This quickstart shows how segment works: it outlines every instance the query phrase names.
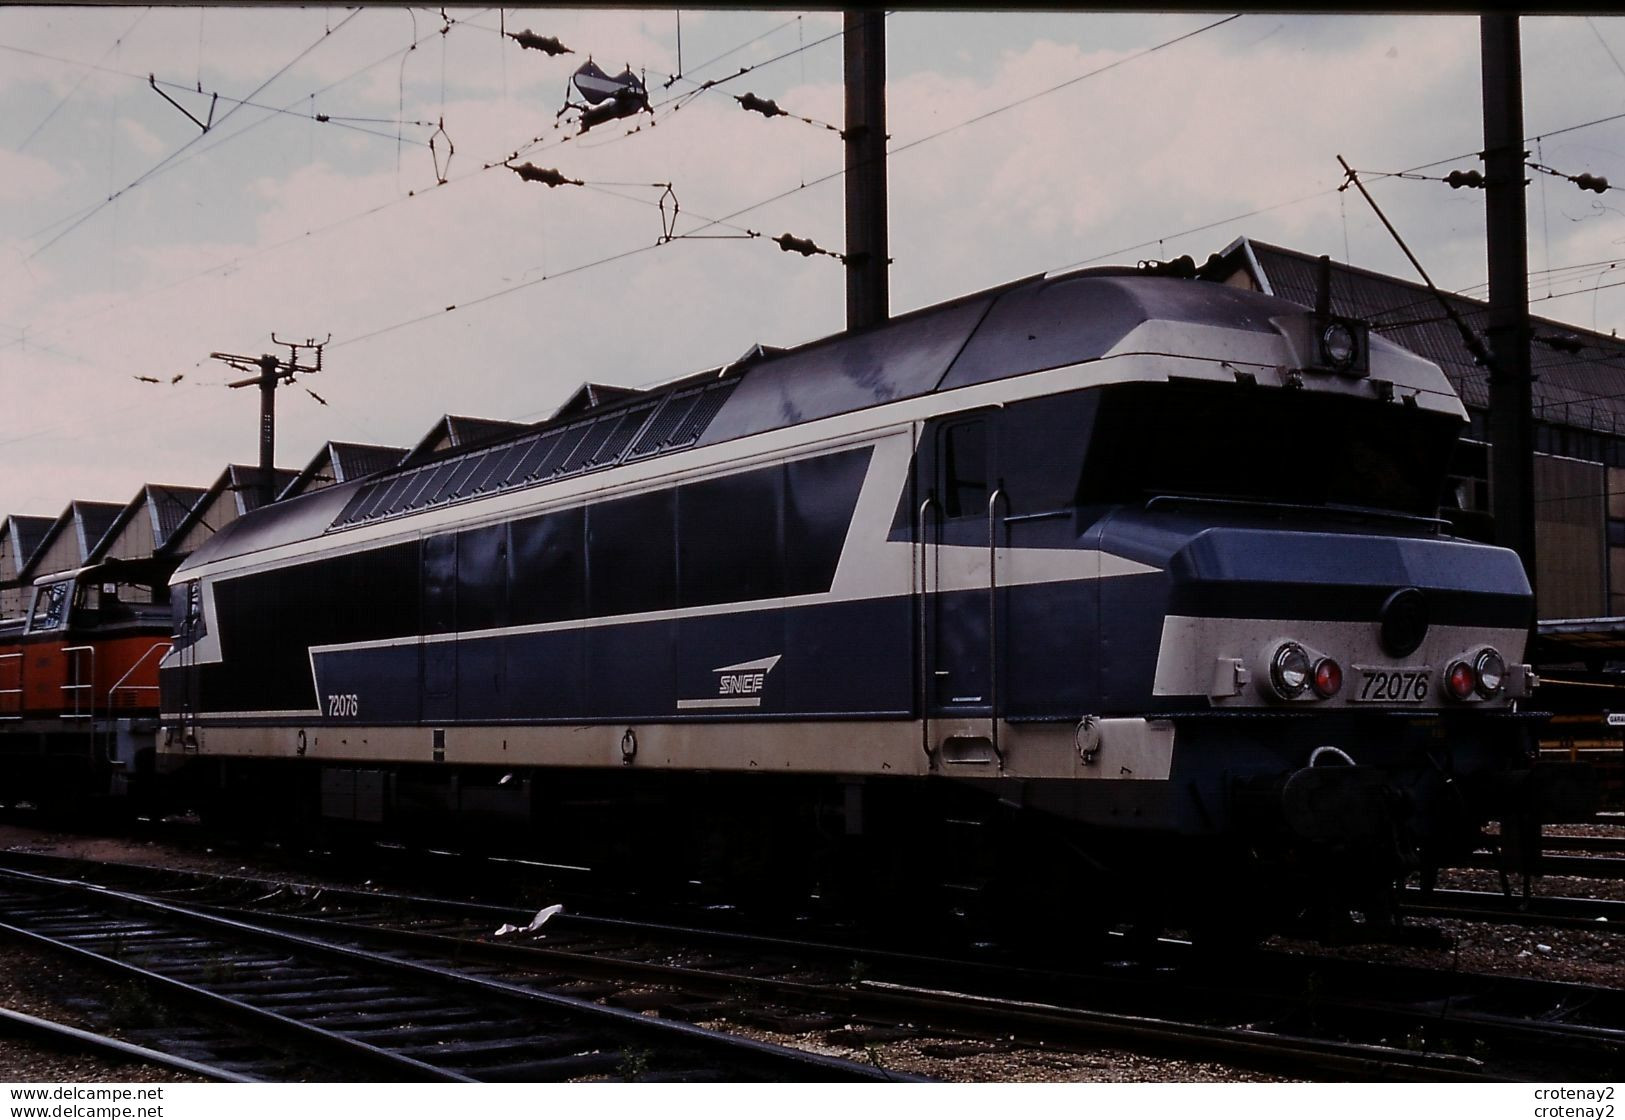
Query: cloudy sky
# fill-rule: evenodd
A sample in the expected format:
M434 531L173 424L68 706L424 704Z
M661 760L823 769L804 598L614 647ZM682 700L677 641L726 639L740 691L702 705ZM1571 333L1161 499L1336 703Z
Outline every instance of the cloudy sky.
M0 7L0 512L55 514L70 498L127 501L144 481L206 485L227 461L255 462L257 402L209 352L262 353L278 338L331 337L322 371L279 395L278 463L301 468L328 439L411 445L444 413L540 420L584 380L641 386L730 360L757 341L786 346L840 329L845 311L840 263L783 253L768 238L787 232L839 250L842 236L841 140L819 123L842 120L838 13L446 9L70 8ZM1476 17L903 13L888 18L892 308L900 312L1049 268L1218 251L1240 234L1407 276L1402 255L1355 192L1339 193L1338 153L1364 172L1474 168L1482 137ZM1625 118L1625 53L1625 19L1525 18L1525 118L1534 159L1570 175L1589 171L1625 184ZM1538 313L1607 331L1625 319L1625 199L1534 173L1529 193L1531 293ZM1372 190L1441 286L1479 294L1485 277L1482 193L1387 177ZM571 71L589 56L611 73L627 65L646 75L656 113L580 135L559 117ZM552 188L524 181L501 165L512 154L587 184ZM576 53L555 57L521 47L502 30L554 35ZM815 123L743 112L735 98L749 91Z

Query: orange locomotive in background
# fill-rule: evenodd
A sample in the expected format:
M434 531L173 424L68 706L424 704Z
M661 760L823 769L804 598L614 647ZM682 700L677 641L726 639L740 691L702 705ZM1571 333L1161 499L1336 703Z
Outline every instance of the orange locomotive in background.
M31 803L40 807L65 808L108 797L128 797L133 807L141 805L152 773L158 708L158 663L169 648L170 610L163 591L166 572L151 564L111 561L97 566L43 577L35 582L25 615L0 623L0 804Z

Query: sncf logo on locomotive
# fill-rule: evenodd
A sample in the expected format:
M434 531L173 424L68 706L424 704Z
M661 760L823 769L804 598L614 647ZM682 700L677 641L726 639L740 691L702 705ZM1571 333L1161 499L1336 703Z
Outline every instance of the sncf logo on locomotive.
M717 676L717 693L713 697L677 700L678 709L732 708L755 708L761 705L761 694L765 687L767 676L781 659L782 655L775 655L748 662L719 667L712 670Z

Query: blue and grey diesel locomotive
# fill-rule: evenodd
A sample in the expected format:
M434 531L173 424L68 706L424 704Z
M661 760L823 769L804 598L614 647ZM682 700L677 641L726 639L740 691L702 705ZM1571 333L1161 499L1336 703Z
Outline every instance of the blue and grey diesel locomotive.
M787 351L757 348L734 363L645 392L602 392L523 433L267 507L230 525L176 571L176 646L164 664L162 755L233 815L364 822L402 833L505 828L584 859L752 861L781 883L825 874L854 850L871 885L988 877L1058 897L1106 897L1145 883L1191 904L1252 885L1283 900L1377 884L1444 864L1474 846L1486 821L1529 822L1551 815L1561 787L1533 767L1525 651L1533 599L1514 553L1450 537L1437 513L1464 408L1439 368L1350 323L1230 285L1117 269L1035 277Z

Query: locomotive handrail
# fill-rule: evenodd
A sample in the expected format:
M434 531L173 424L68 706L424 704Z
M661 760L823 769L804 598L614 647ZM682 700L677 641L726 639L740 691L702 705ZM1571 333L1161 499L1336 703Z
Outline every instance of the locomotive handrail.
M927 512L938 504L933 496L928 496L919 507L918 520L920 567L919 651L918 655L921 709L922 748L928 760L932 758L930 738L930 713L933 691L930 669L931 660L928 647L929 632L928 619L931 608L928 587L928 575L930 551L927 536Z
M167 651L173 647L173 643L165 642L158 642L149 647L109 689L107 695L107 709L110 720L115 710L114 697L119 690L125 687L124 682L150 657L158 650ZM106 755L108 763L116 763L117 739L115 730L109 729L106 747ZM161 686L155 685L128 686L127 691L135 692L148 691L158 692Z
M1008 500L1002 487L998 487L989 495L987 515L989 550L989 596L988 607L990 732L992 750L1002 770L1004 762L999 733L999 689L997 603L998 594L997 571L998 525L997 506L1002 500L1008 507Z
M1078 511L1073 507L1065 507L1056 509L1018 514L1009 514L1003 520L1006 525L1031 522L1042 520L1050 520L1073 517Z
M71 715L64 710L63 719L94 719L95 647L90 645L65 647L61 652L65 656L89 652L90 668L89 680L74 684L65 683L60 687L65 694L71 693L75 708ZM83 712L79 711L80 693L87 690L90 692L90 706L88 711ZM78 665L76 661L70 657L70 664ZM64 695L64 707L68 697Z
M22 716L24 688L23 683L24 654L20 652L0 654L0 662L15 659L19 661L18 672L18 687L14 689L0 689L0 703L5 697L18 696L17 708L14 714L0 714L0 720L22 720Z
M1450 522L1443 518L1368 507L1334 504L1318 505L1246 498L1236 498L1173 494L1159 494L1148 499L1143 508L1149 510L1159 505L1176 504L1217 505L1342 516L1410 523L1437 529L1450 527Z
M124 686L124 682L155 652L161 650L166 652L173 648L173 642L158 642L149 647L108 690L107 708L111 712L114 706L113 697ZM126 691L136 692L147 691L159 691L160 685L135 685L127 687Z

